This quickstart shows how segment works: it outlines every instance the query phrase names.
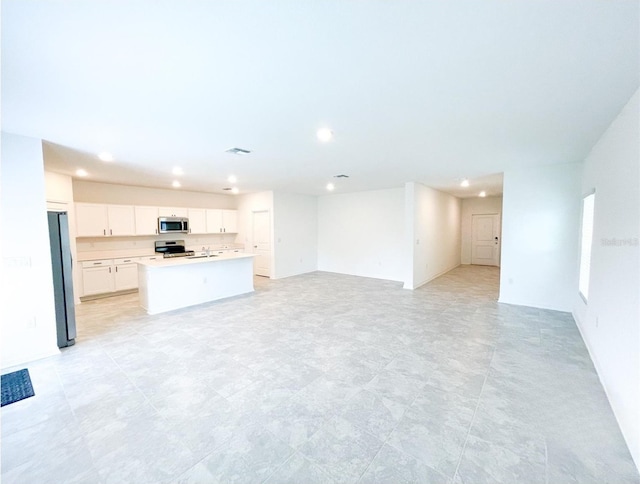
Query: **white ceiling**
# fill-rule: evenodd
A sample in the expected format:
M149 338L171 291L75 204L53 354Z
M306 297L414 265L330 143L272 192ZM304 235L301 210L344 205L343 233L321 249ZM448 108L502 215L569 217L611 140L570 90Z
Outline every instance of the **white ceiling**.
M2 130L45 140L45 163L49 169L69 174L83 166L92 180L148 186L170 187L172 166L183 167L182 189L220 193L230 173L237 175L240 191L277 190L324 195L327 182L335 181L336 193L401 186L410 180L466 196L487 188L490 194L501 193L501 172L514 167L582 160L639 85L639 2L591 0L384 1L380 0L269 1L259 0L216 1L172 0L2 0ZM324 145L314 135L322 126L331 127L336 137ZM112 152L117 161L108 165L95 158L98 151ZM230 146L253 150L249 156L224 153ZM470 177L472 185L467 191L456 188L461 177ZM332 179L337 173L350 175L350 179Z

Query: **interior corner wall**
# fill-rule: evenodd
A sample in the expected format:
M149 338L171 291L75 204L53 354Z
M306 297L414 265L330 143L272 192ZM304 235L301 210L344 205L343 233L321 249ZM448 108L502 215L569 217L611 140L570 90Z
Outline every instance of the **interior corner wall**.
M45 193L43 158L41 140L2 132L1 138L2 176L0 182L0 215L4 227L11 227L11 230L2 230L0 235L2 246L1 293L1 367L6 368L58 353L56 331L54 294Z
M411 182L406 185L406 199L407 211L406 215L407 235L404 242L408 253L411 254L412 260L408 265L408 270L405 274L404 287L408 289L415 289L460 265L461 243L461 199L418 183Z
M504 173L500 302L570 312L577 289L579 233L581 206L581 185L582 163L564 163L510 170Z
M274 215L273 219L274 235L274 259L273 278L277 279L315 271L317 270L318 218L318 210L317 197L278 192L274 192L273 199Z
M472 218L474 214L499 214L502 220L502 197L474 197L472 198L466 198L462 199L461 230L461 264L471 264L472 252Z
M405 199L403 188L390 189L340 194L327 195L318 198L318 270L396 281L402 281L404 277L405 258L409 256L403 252Z
M640 95L638 90L596 144L585 161L581 190L585 194L595 189L595 202L589 292L587 304L574 290L573 299L573 312L620 427L636 464L640 469L640 249L639 245L640 217Z

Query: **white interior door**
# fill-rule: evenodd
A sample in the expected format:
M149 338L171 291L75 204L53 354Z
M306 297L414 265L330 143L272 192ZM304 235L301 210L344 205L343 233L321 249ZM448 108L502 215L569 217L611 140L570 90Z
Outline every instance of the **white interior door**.
M253 252L256 256L254 260L254 274L261 276L270 277L271 273L271 251L270 242L271 238L270 227L270 215L269 211L254 211L252 214L252 230Z
M472 217L472 253L471 264L498 266L500 265L500 219L499 214L474 214Z

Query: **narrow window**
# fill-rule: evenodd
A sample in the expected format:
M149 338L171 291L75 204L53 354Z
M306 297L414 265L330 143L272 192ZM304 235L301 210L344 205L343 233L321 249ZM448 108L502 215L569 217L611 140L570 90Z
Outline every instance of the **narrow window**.
M580 259L579 282L579 293L587 303L588 298L590 275L591 252L592 248L593 230L594 206L595 192L583 198L582 211L581 244Z

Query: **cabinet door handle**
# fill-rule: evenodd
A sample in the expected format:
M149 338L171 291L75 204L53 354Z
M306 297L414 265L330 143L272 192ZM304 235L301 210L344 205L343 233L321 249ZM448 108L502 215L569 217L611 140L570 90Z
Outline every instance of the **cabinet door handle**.
M127 262L131 262L131 260L124 260L122 261L126 263Z
M112 235L112 229L110 229L110 235Z
M111 271L111 267L109 267L109 273L113 272Z
M107 236L106 235L106 229L103 229L103 235Z
M102 265L102 262L94 262L93 265Z
M116 265L115 270L117 272L118 272L118 268Z

